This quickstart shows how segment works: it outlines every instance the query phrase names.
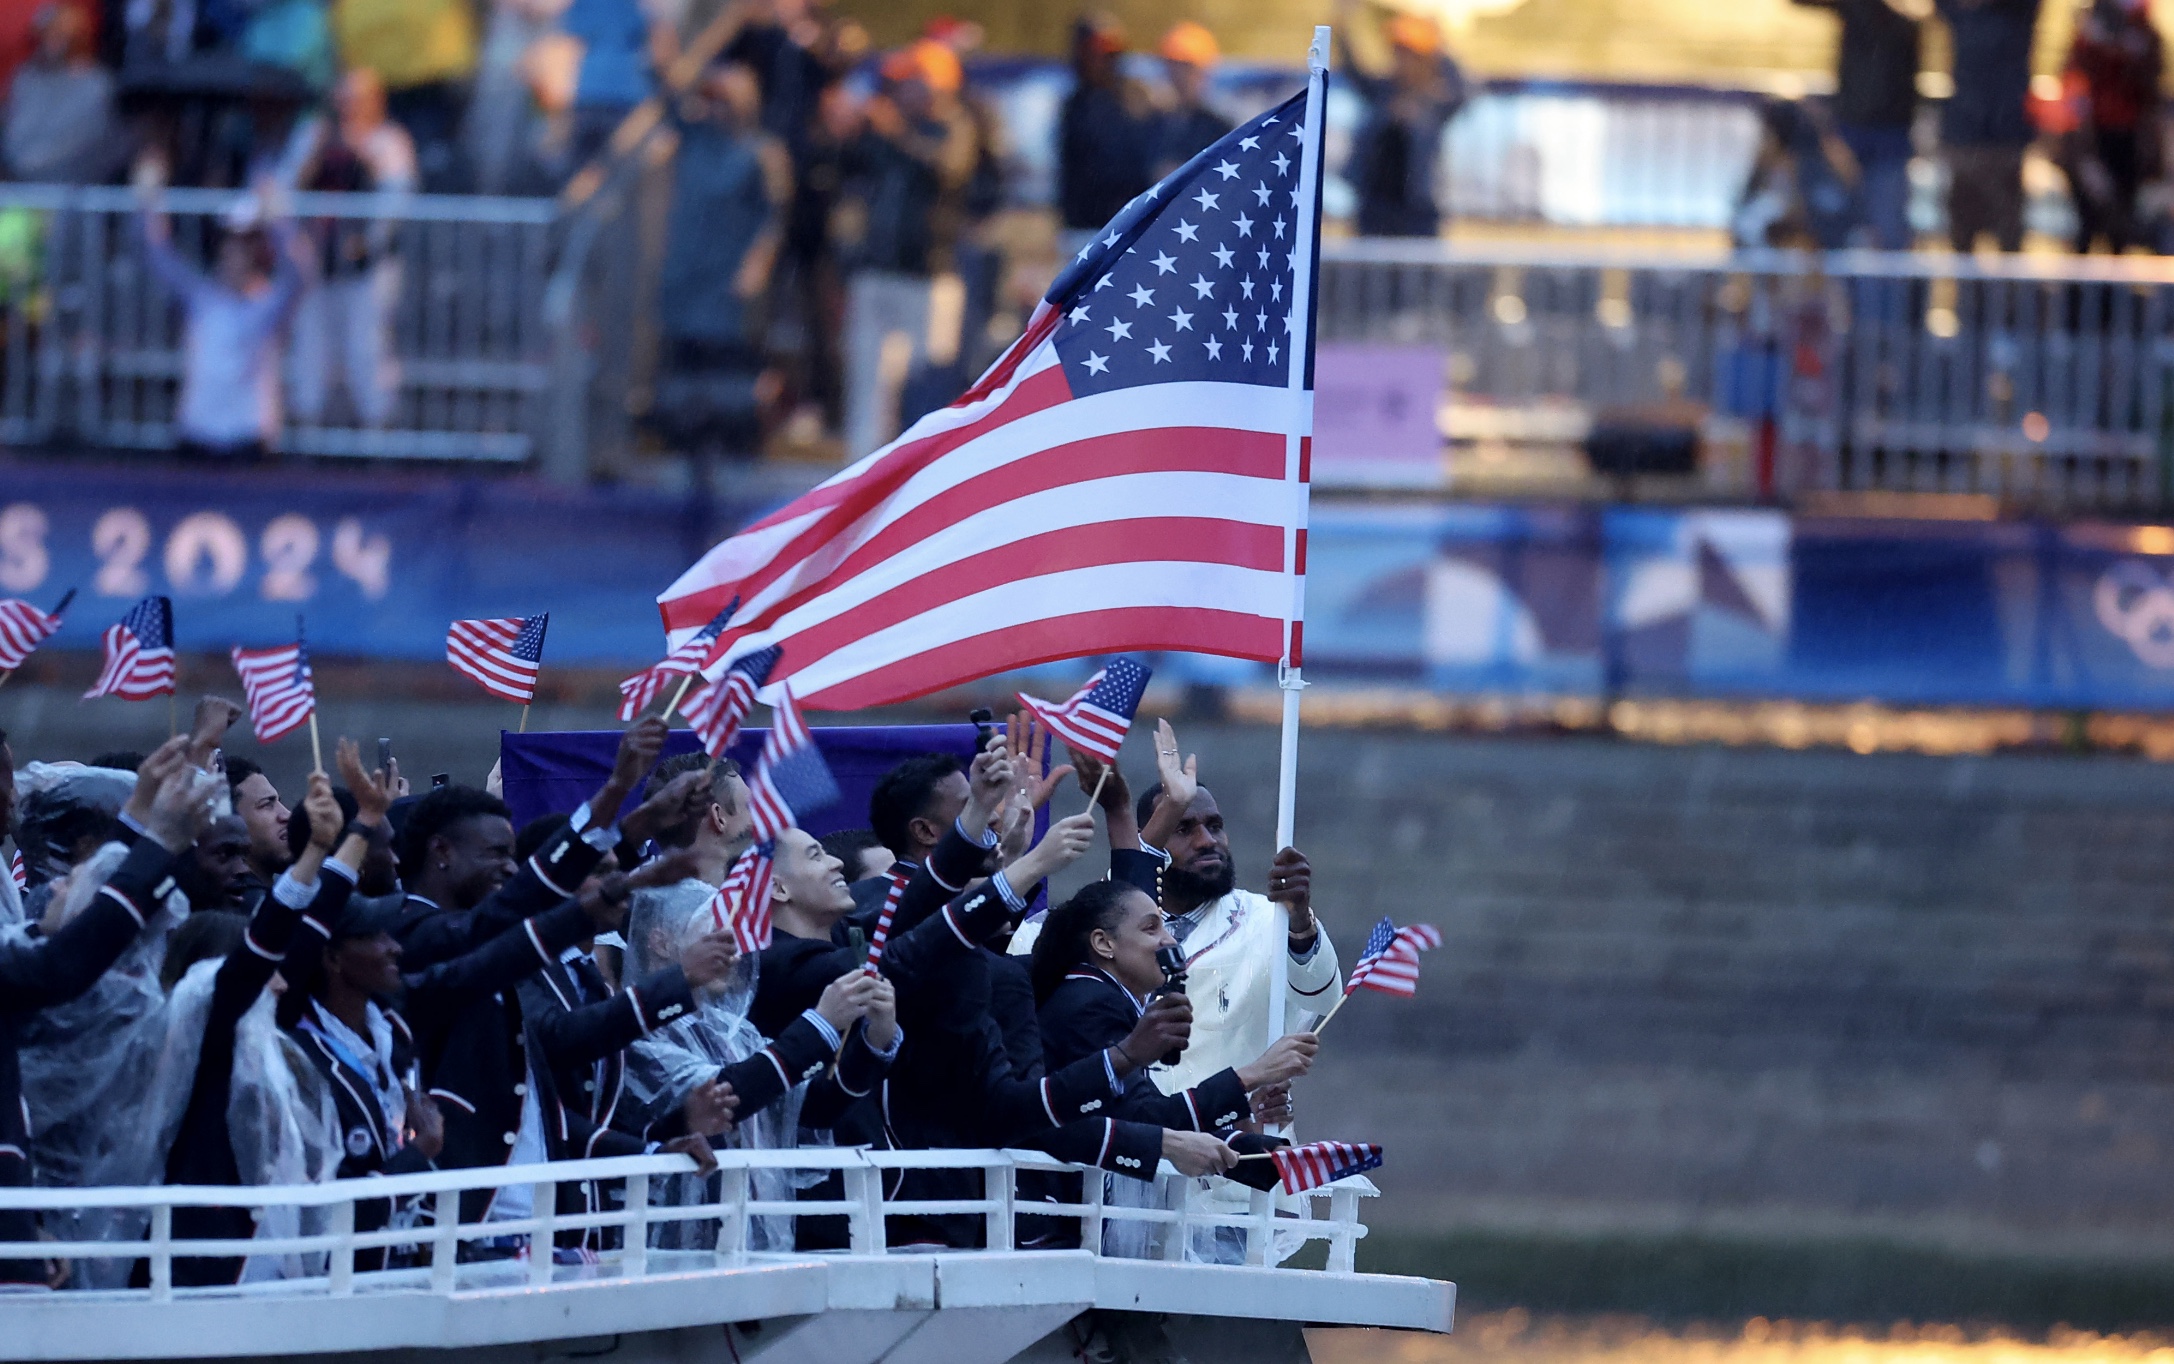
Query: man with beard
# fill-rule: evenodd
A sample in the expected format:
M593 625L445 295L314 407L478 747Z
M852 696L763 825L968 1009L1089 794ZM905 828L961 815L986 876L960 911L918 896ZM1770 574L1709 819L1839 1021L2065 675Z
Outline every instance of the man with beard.
M1143 849L1167 858L1161 881L1161 904L1187 960L1187 992L1194 1009L1191 1044L1178 1065L1156 1072L1158 1085L1175 1093L1261 1054L1279 1035L1303 1031L1340 996L1340 972L1335 948L1312 913L1309 860L1295 848L1282 848L1273 861L1267 895L1236 888L1234 863L1222 813L1211 793L1197 783L1195 758L1180 761L1174 730L1163 720L1155 734L1160 781L1141 796L1136 812ZM1277 1009L1272 990L1278 953L1285 957L1285 996Z
M224 762L235 814L239 816L247 834L250 877L240 908L251 912L290 861L287 843L287 827L291 812L282 800L279 792L257 764L245 758L230 757Z
M178 860L174 868L175 879L189 900L192 913L210 910L241 911L247 899L262 900L262 895L250 895L259 885L252 870L250 838L244 822L238 815L216 817L199 836L190 854Z

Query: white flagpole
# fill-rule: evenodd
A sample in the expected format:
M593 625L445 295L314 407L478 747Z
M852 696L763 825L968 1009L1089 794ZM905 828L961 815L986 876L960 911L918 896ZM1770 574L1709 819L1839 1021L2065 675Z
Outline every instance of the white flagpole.
M1292 425L1286 433L1285 482L1289 499L1284 530L1284 568L1290 591L1285 617L1279 675L1282 704L1276 835L1276 850L1294 845L1298 744L1300 712L1304 583L1300 550L1308 519L1309 489L1304 448L1312 433L1312 412L1307 387L1313 328L1313 294L1327 75L1330 63L1331 29L1317 25L1308 54L1308 78L1298 190L1299 223L1294 248L1292 317L1297 320L1291 334L1287 391L1291 399ZM1289 953L1275 951L1270 1004L1270 1038L1284 1034Z

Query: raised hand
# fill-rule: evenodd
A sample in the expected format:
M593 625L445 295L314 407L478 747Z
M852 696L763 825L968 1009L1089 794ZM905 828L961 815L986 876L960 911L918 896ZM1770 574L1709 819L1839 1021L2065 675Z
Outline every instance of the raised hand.
M189 848L212 819L216 805L227 793L225 784L211 774L184 762L172 776L161 782L145 823L152 836L169 851L177 854Z
M397 796L393 775L385 768L370 773L362 767L359 747L353 740L343 737L336 742L334 765L357 801L357 822L372 828L382 827L387 812Z
M968 769L969 799L960 819L969 835L978 836L992 824L1004 810L1013 782L1010 754L1005 739L994 739L984 750L976 755Z
M1278 1038L1255 1062L1237 1068L1236 1074L1249 1093L1261 1087L1289 1081L1304 1075L1308 1072L1318 1048L1317 1035L1310 1033L1297 1033Z
M710 775L707 770L683 772L641 804L620 823L623 837L639 843L706 813L709 803ZM599 809L591 807L599 819L606 817Z
M577 897L585 914L599 932L619 931L625 923L632 889L628 876L614 869L589 878L579 889Z
M189 760L199 767L208 765L212 752L218 748L226 733L244 713L243 708L226 698L206 696L199 700L195 707L189 739Z
M309 831L308 846L317 852L320 861L334 849L341 835L344 821L329 778L321 773L311 773L308 780L308 789L301 806L308 819Z
M1197 755L1185 755L1181 761L1178 740L1168 719L1158 720L1155 737L1157 768L1163 791L1146 824L1138 833L1142 842L1158 848L1167 847L1186 811L1198 792Z
M1042 840L1005 870L1006 879L1022 894L1035 884L1057 873L1084 854L1093 841L1094 825L1091 814L1081 813L1053 822Z
M189 739L176 736L160 745L139 765L136 783L122 813L138 825L148 829L154 803L163 786L190 765L187 755Z
M1014 711L1007 719L1007 743L1009 751L1015 755L1013 785L1015 803L1023 800L1030 813L1044 807L1056 789L1073 770L1069 765L1056 767L1043 774L1049 763L1052 736L1039 717L1029 711Z
M615 820L620 808L655 764L669 732L667 724L661 717L647 716L635 722L622 735L609 776L590 801L591 819L607 826Z
M1272 1126L1290 1123L1293 1116L1290 1083L1286 1081L1263 1086L1249 1094L1253 1122Z
M731 974L740 956L734 936L730 931L719 930L696 939L681 952L680 965L686 979L691 986L704 987L721 982Z

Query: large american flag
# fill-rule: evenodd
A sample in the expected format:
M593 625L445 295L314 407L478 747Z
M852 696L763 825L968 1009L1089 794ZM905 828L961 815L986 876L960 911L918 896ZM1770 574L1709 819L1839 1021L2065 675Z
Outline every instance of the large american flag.
M1431 925L1418 924L1399 929L1385 916L1374 928L1351 972L1344 992L1346 996L1361 988L1404 997L1415 996L1421 951L1440 947L1442 940L1439 931Z
M52 612L48 613L21 599L0 599L0 674L19 667L36 648L60 627L63 615L74 595L72 590Z
M1383 1149L1379 1144L1324 1141L1301 1145L1278 1148L1271 1153L1271 1158L1287 1191L1296 1194L1378 1167L1383 1163Z
M122 619L102 632L103 666L94 686L84 694L84 700L113 695L128 700L143 700L175 692L175 661L170 600L162 595L142 598Z
M1053 704L1018 692L1018 699L1075 753L1087 753L1113 763L1135 717L1152 670L1132 659L1120 658L1095 673L1081 690L1062 703Z
M896 441L712 549L659 599L669 638L683 640L737 595L743 608L714 647L709 676L743 652L782 642L794 691L808 704L834 710L894 702L1011 668L1086 654L1175 649L1298 664L1297 601L1304 564L1305 455L1298 441L1312 431L1312 309L1293 305L1318 239L1318 194L1301 188L1302 168L1315 155L1302 93L1245 124L1129 205L1059 274L1019 341L954 405L925 417Z
M493 695L526 706L532 703L548 621L548 612L531 617L455 620L447 636L447 660L455 670L474 680Z
M838 787L788 688L781 693L773 715L773 721L749 783L753 835L759 844L773 841L783 830L796 824L796 818L825 808L842 798Z
M241 679L257 741L270 744L306 724L314 713L314 685L306 648L298 630L298 639L291 645L262 649L231 648L230 656Z
M622 681L619 685L622 700L619 715L621 722L630 722L676 679L689 678L699 673L710 654L712 644L724 630L737 607L736 600L717 613L707 625L672 649L663 660Z
M682 708L688 721L711 758L724 758L780 655L780 648L773 645L736 659L717 682L704 683Z

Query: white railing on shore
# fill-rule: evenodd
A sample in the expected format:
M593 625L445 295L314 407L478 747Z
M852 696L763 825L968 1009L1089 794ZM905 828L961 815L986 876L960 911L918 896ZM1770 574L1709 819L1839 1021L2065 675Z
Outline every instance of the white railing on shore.
M1334 240L1323 249L1320 342L1416 346L1438 350L1446 367L1445 437L1459 422L1538 441L1576 442L1594 425L1680 401L1705 409L1766 441L1758 493L1775 497L1853 491L1973 493L2060 510L2144 510L2174 501L2174 261L2138 257L1958 256L1942 253L1621 250L1525 243Z
M1366 1235L1358 1200L1377 1191L1359 1176L1299 1196L1299 1214L1278 1210L1276 1197L1251 1189L1244 1209L1211 1206L1199 1181L1165 1170L1155 1181L1159 1206L1128 1206L1105 1199L1102 1172L1086 1169L1078 1203L1019 1199L1020 1172L1082 1172L1044 1155L1014 1150L881 1151L858 1148L722 1151L700 1201L666 1206L653 1197L652 1180L693 1174L690 1157L658 1155L424 1173L296 1186L0 1189L0 1209L50 1213L104 1210L149 1218L142 1240L0 1242L0 1259L144 1263L148 1287L98 1291L98 1298L154 1301L267 1293L341 1298L385 1288L449 1293L518 1275L533 1285L604 1276L626 1279L746 1265L763 1255L750 1244L755 1218L845 1217L850 1255L880 1255L887 1251L886 1217L963 1215L983 1218L985 1251L1015 1251L1015 1218L1023 1215L1077 1221L1083 1250L1103 1257L1105 1229L1134 1223L1164 1230L1150 1255L1183 1261L1195 1230L1234 1228L1244 1232L1244 1264L1271 1269L1306 1242L1327 1242L1326 1273L1352 1275L1357 1241ZM182 1208L305 1209L324 1222L323 1231L245 1239L176 1239L173 1212ZM176 1288L175 1259L289 1257L299 1274L232 1287ZM982 1197L942 1200L889 1198L884 1176L901 1171L978 1171L983 1177ZM463 1223L458 1214L463 1193L528 1185L533 1189L533 1214L519 1219ZM758 1170L842 1176L842 1198L767 1199L757 1196L751 1176ZM595 1213L560 1214L555 1194L561 1183L624 1181L624 1205ZM617 1232L595 1263L556 1265L551 1251L559 1234L592 1229ZM421 1214L410 1224L358 1232L356 1206L390 1199ZM678 1224L715 1222L706 1249L652 1249L651 1232ZM387 1269L357 1270L357 1252L391 1251ZM494 1259L463 1260L463 1247L486 1243Z

